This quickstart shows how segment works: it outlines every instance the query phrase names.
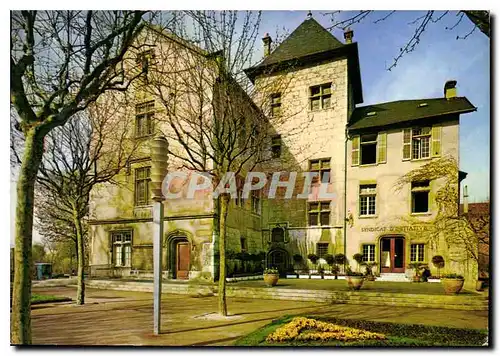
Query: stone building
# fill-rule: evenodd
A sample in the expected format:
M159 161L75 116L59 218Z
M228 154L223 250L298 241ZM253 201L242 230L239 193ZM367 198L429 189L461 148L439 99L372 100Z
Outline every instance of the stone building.
M426 232L431 231L442 210L436 199L442 187L449 187L450 180L459 184L458 168L452 177L440 175L435 178L419 177L395 189L399 180L429 163L442 159L459 163L459 133L460 115L476 109L465 97L457 97L455 80L444 83L443 97L400 101L364 106L357 42L353 42L353 31L345 31L343 44L310 16L275 49L271 52L271 38L267 35L263 38L265 58L258 64L244 71L259 93L259 88L281 88L273 92L262 89L254 101L266 116L286 118L269 129L270 143L268 149L273 158L257 168L266 172L298 172L294 185L301 188L306 181L301 172L316 172L319 178L313 179L310 192L303 198L298 197L302 189L293 190L292 199L284 199L286 182L292 175L284 173L275 199L268 199L265 194L253 196L248 200L237 199L232 202L228 220L228 249L237 252L265 252L267 265L278 267L282 273L294 267L294 254L302 257L302 269L307 266L307 255L314 252L321 258L328 254L345 254L352 268L357 267L351 256L361 253L365 262L377 262L376 271L394 279L403 279L412 262L427 263L434 270L430 261L434 255L443 255L452 271L477 278L477 267L447 242L454 239L447 231L438 232L431 244ZM152 267L151 214L146 197L141 206L137 205L138 189L147 176L148 156L138 159L124 176L128 190L123 194L119 188L111 188L98 199L93 199L92 222L92 270L95 275L148 274ZM202 203L166 201L165 240L165 267L168 278L213 278L217 263L215 256L217 240L213 227L217 212L209 198ZM330 198L319 198L318 191L325 180ZM459 194L456 188L450 198L458 212ZM110 208L109 204L124 206L128 208Z

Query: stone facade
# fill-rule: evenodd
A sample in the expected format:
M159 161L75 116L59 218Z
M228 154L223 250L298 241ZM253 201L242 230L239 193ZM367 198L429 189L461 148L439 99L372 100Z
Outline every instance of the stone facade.
M276 72L259 74L255 78L256 95L254 99L258 107L264 107L270 117L269 137L280 137L280 155L255 169L265 172L298 172L293 199L283 199L285 188L278 188L276 199L260 198L258 209L254 209L252 199L230 201L227 226L227 250L235 252L266 253L265 263L269 266L278 266L282 272L293 269L318 268L307 261L308 254L345 254L352 269L359 267L351 256L360 252L370 261L378 264L373 272L408 273L413 257L419 262L428 264L433 274L437 272L430 260L435 255L442 255L447 262L448 270L466 275L468 282L477 279L477 266L463 255L463 251L450 249L443 235L432 247L419 233L436 217L435 195L445 182L441 179L432 180L429 185L429 209L424 213L412 213L412 189L409 183L397 192L394 188L399 178L425 164L441 157L450 157L459 163L459 114L441 117L432 124L416 122L367 130L349 131L349 122L356 103L349 58L339 55L308 62ZM136 185L134 171L151 165L145 148L144 154L115 179L121 184L98 186L91 195L91 266L93 275L119 276L150 275L152 271L152 222L150 205L138 206L134 202ZM216 211L213 200L206 196L196 200L173 200L165 202L165 237L164 266L166 277L176 279L176 244L187 243L189 247L189 278L213 279L216 275L217 261ZM403 159L403 137L405 130L426 126L439 128L440 138L440 153L423 159ZM379 159L381 153L377 150L375 163L353 162L353 141L367 134L376 135L377 149L383 146L385 159ZM303 190L304 179L301 174L317 167L324 167L330 178L327 188L331 198L318 199L319 184L314 182L306 199L296 199ZM131 255L125 267L115 262L116 246L113 233L130 232ZM371 186L375 209L369 214L361 214L360 186ZM272 107L265 107L271 95L279 97L280 113L271 116ZM130 95L142 102L155 99L146 91L131 91ZM176 169L181 165L173 155L168 169ZM293 255L302 255L302 263L294 263ZM169 141L174 150L182 151L173 139ZM290 174L284 173L282 181L290 180ZM161 116L163 110L157 109L154 115ZM177 97L181 108L183 98ZM312 103L318 97L320 104ZM326 264L321 258L319 264Z

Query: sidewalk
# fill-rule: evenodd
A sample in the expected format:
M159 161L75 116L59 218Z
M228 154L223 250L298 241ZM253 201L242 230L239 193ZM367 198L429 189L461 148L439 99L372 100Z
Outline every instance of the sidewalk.
M40 345L120 345L209 346L231 345L239 338L261 327L282 316L304 313L311 315L333 316L341 318L361 318L367 320L434 325L465 328L487 328L488 312L479 311L440 310L437 314L436 310L420 308L324 304L299 301L228 298L228 309L230 316L224 320L216 314L217 308L217 299L213 296L200 297L164 294L162 305L162 327L164 332L157 337L152 334L152 293L89 289L87 291L87 305L77 306L73 304L34 306L32 311L33 343ZM71 287L38 288L36 293L74 297L76 290Z

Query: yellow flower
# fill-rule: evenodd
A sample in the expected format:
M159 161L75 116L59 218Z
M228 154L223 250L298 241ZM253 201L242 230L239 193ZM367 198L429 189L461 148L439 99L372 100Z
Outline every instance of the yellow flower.
M384 334L371 332L364 330L341 326L334 324L303 317L295 317L287 324L277 329L272 333L267 336L266 341L271 342L281 342L295 340L299 340L303 341L314 340L327 341L331 340L348 341L359 341L373 339L377 339L381 340L386 338ZM309 332L301 333L304 330L310 330Z

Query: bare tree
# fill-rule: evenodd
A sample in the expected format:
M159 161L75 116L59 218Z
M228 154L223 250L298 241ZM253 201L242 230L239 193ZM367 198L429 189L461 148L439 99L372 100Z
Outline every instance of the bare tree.
M260 12L214 11L189 11L176 15L175 34L165 32L161 27L156 28L166 40L157 40L155 56L149 63L148 72L140 89L150 93L161 105L161 113L155 116L155 123L169 141L170 166L210 175L214 189L219 185L228 172L234 175L235 179L240 185L245 175L256 167L272 159L269 149L273 128L286 120L287 115L269 116L270 94L285 90L291 78L283 76L283 80L276 80L266 86L254 88L242 70L252 64L252 56L260 22ZM226 225L230 198L236 197L223 192L214 199L216 218L213 226L218 239L219 279L218 306L220 314L227 315L226 293Z
M490 16L489 11L470 11L466 10L454 11L441 11L429 10L418 16L407 25L415 26L415 31L405 44L400 47L399 54L394 58L392 63L388 68L389 71L396 66L399 60L405 55L414 51L421 41L421 36L428 28L434 24L441 23L446 19L454 15L455 17L451 26L445 26L444 30L454 30L465 18L472 22L470 31L462 35L457 35L456 39L465 39L471 35L477 28L489 38L490 36ZM337 20L337 16L342 11L325 12L324 15L330 16L332 25L327 29L331 30L337 28L345 29L362 22L372 20L374 24L380 24L392 16L397 16L398 12L395 10L387 12L380 16L377 16L377 11L371 10L362 10L345 19Z
M15 252L15 270L11 324L11 343L16 344L31 344L31 280L30 271L32 266L31 251L32 239L34 186L43 154L43 142L46 135L55 128L63 125L74 115L84 110L104 92L114 90L125 91L133 78L127 74L125 55L142 27L143 11L12 11L11 15L10 68L11 104L19 118L19 128L25 140L20 164L17 191Z
M45 153L41 164L37 181L44 196L38 203L37 216L42 228L40 234L50 236L54 234L56 239L67 236L76 243L78 268L77 273L77 305L84 304L84 271L88 230L87 220L90 192L95 185L111 181L119 172L130 164L139 142L130 136L132 124L130 115L126 115L126 103L118 98L123 96L110 93L89 106L87 110L74 115L64 126L57 127L46 136L45 145Z
M434 195L437 208L437 212L434 218L428 221L422 221L416 218L406 218L410 224L415 223L423 225L427 225L427 230L420 232L421 236L432 246L437 246L442 236L444 237L444 242L449 246L455 246L466 252L467 257L472 259L477 262L479 259L478 249L481 242L484 238L484 229L486 225L481 224L475 227L464 214L459 214L459 186L458 175L459 173L457 161L451 156L447 156L433 160L409 172L398 179L395 185L396 191L399 191L412 182L428 180L430 181L437 180L440 182L440 187Z

